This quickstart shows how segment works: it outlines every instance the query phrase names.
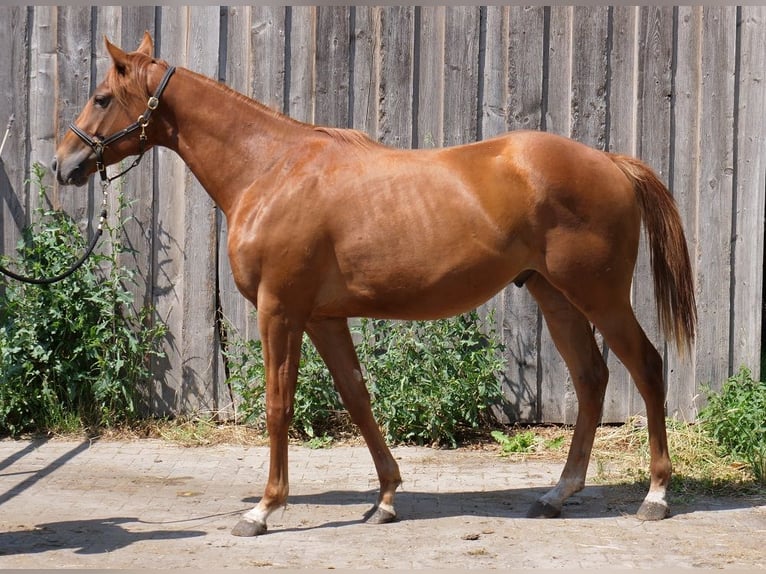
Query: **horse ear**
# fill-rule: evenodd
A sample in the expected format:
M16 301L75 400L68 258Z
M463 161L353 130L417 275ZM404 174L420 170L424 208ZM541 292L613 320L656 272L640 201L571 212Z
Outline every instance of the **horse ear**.
M110 55L116 70L119 74L124 75L127 68L127 54L121 49L110 42L106 36L104 36L105 45L107 50Z
M137 50L137 52L141 53L147 56L151 57L153 56L154 48L152 37L148 31L145 31L142 41Z

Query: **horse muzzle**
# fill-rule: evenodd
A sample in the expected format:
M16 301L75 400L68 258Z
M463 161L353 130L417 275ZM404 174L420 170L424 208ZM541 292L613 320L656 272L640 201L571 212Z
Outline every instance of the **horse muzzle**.
M95 165L90 150L83 150L65 157L58 154L53 158L51 165L52 172L55 172L57 181L63 185L67 185L82 186L86 184L90 176L95 170Z

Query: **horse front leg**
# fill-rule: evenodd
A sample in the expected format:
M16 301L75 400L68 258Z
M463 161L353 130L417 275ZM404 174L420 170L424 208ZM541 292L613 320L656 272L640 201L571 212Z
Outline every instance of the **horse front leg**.
M328 367L345 406L364 438L373 459L380 482L380 493L377 503L366 515L367 522L379 524L393 521L396 515L394 504L395 491L401 483L399 468L388 447L372 412L369 394L363 379L361 369L346 319L327 319L307 323L306 331Z
M258 321L263 348L266 378L266 413L270 447L270 458L269 473L264 495L254 509L244 514L231 533L236 536L255 536L265 533L267 529L266 519L276 509L285 505L289 492L288 469L288 432L293 413L294 400L300 357L300 351L303 328L300 322L291 320L283 315L259 310Z

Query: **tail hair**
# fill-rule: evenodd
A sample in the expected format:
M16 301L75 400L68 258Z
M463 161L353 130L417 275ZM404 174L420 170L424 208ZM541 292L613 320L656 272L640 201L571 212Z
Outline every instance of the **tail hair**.
M633 184L641 211L645 230L647 234L659 324L666 339L673 341L680 353L690 353L695 338L697 318L693 274L685 236L676 204L668 189L651 168L638 159L623 155L609 154L612 160Z

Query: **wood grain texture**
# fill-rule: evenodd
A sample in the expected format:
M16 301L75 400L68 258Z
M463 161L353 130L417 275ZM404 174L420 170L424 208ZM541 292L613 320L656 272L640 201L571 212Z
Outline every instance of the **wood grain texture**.
M6 82L0 89L0 123L16 113L15 134L4 151L0 173L0 232L4 253L12 248L37 199L24 184L33 162L49 163L59 137L108 66L102 34L133 50L147 29L155 35L160 58L227 81L232 87L300 120L361 129L375 139L399 147L435 147L489 137L509 129L538 128L570 136L596 147L642 157L669 184L680 211L693 260L700 317L699 334L692 356L683 361L659 336L646 246L640 248L632 295L638 319L666 359L669 413L684 419L696 416L702 384L717 386L741 365L760 371L766 162L764 134L766 13L763 7L481 6L446 7L370 6L95 7L32 6L1 8L0 48L12 56L0 62L1 77L25 77L25 82ZM137 271L136 302L155 305L158 317L168 323L167 359L154 364L153 408L159 413L227 409L231 399L224 385L215 313L217 304L243 337L257 336L252 306L241 297L232 282L226 254L226 223L180 160L165 150L156 150L126 178L123 189L135 218L125 226L125 240L138 252L123 261ZM527 290L509 286L481 308L492 311L506 347L507 368L502 378L507 400L502 418L527 422L574 422L576 402L569 375ZM603 346L612 373L603 415L604 422L619 422L643 410L643 404L622 364ZM54 198L84 226L90 225L96 190L59 189L48 178Z

